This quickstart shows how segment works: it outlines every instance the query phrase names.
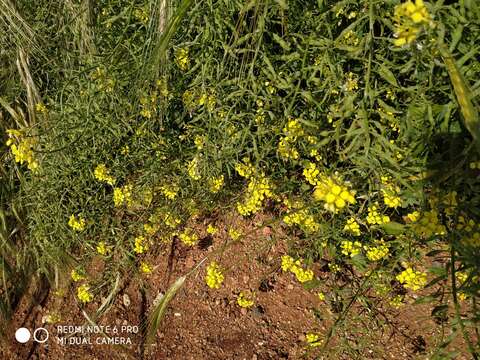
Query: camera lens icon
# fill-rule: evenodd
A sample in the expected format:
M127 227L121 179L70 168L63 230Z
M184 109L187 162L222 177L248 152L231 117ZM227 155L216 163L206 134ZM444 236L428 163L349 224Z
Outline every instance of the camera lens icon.
M23 327L16 329L15 335L15 339L20 343L26 343L31 339L32 335L29 329ZM33 333L33 340L37 342L38 343L44 343L48 340L49 336L49 334L48 330L42 327L35 329Z
M42 327L38 328L34 331L33 336L34 340L39 343L45 343L48 339L49 338L49 334L48 330Z

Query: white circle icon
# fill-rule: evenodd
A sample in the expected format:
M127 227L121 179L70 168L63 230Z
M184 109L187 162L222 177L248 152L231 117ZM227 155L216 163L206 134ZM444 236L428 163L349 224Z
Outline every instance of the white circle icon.
M34 340L39 343L44 343L48 340L49 336L49 332L44 328L40 327L35 330L33 336ZM38 332L39 333L43 331L44 335L42 338L39 338Z
M26 328L22 327L23 328L18 328L15 333L15 339L20 343L25 343L29 341L31 336L31 335L30 331Z

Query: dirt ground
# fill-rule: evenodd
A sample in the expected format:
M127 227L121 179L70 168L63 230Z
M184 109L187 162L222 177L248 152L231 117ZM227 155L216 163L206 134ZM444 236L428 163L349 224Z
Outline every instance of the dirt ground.
M307 348L306 333L325 334L338 317L329 300L328 288L306 290L291 274L281 273L280 259L286 252L287 236L284 229L265 226L269 216L260 215L248 221L229 215L221 215L215 221L220 231L213 236L207 236L205 229L210 219L200 220L196 227L203 235L197 247L187 248L179 242L158 245L157 255L147 257L148 262L156 266L150 275L130 274L120 283L112 306L96 321L97 325L110 326L101 334L88 334L82 337L58 326L88 324L86 315L91 319L102 302L101 297L84 307L85 315L75 299L73 285L62 295L42 287L23 299L6 331L8 335L4 340L0 351L1 359L278 359L427 359L442 339L448 336L448 329L431 319L432 305L403 306L399 309L389 308L382 310L378 323L362 320L362 309L352 308L360 316L350 325L340 327L326 348ZM214 258L224 268L225 280L219 290L208 289L204 281L206 261L198 271L191 274L169 305L167 312L152 344L145 343L146 321L155 300L163 295L176 279L185 274L208 255L222 248L228 240L227 230L232 224L247 236L224 250ZM43 344L31 340L25 344L18 343L13 336L19 326L30 329L47 328L50 338ZM240 291L254 292L255 305L249 309L240 308L235 301ZM91 276L102 273L104 266L101 259L96 259L88 270ZM457 339L450 345L452 350L461 350L456 359L467 359L462 341ZM123 338L128 344L121 345L102 344L106 337ZM315 276L321 279L331 276L325 268L315 267ZM59 321L53 324L44 323L46 314L59 314ZM342 351L342 337L351 347L349 352ZM320 290L326 294L328 301L321 301L316 294ZM37 298L37 304L31 305L26 299ZM112 329L115 325L120 330L112 336ZM88 340L92 344L76 344Z

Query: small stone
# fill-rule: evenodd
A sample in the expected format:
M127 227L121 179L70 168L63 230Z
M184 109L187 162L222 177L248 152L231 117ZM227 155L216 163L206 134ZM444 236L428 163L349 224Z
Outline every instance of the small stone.
M126 307L130 306L131 302L130 297L129 298L128 294L124 293L126 294L123 294L123 303Z
M175 314L174 312L174 316L179 317L181 316L181 313L176 312Z
M272 231L271 227L266 226L266 228L265 226L262 230L263 235L266 236L271 236L272 232Z
M287 287L288 290L293 290L294 286L292 284L288 284Z
M241 308L240 311L242 315L246 315L247 313L247 309L245 308Z

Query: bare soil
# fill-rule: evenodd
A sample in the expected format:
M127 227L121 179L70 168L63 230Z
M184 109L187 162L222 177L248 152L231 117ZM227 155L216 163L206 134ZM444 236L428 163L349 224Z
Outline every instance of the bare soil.
M198 246L187 248L177 241L172 244L159 244L155 254L144 259L156 267L149 276L134 273L123 277L112 306L96 321L99 326L139 326L138 333L119 332L116 336L130 339L131 344L123 345L96 344L97 338L104 339L102 334L94 334L89 337L92 344L58 344L58 326L89 324L75 298L74 285L70 285L63 297L44 286L32 286L32 293L24 297L6 331L8 335L3 341L0 352L0 359L243 359L427 359L443 339L448 336L449 327L431 318L432 305L406 305L397 310L391 307L379 309L373 317L365 309L355 306L350 310L358 315L345 326L339 327L326 349L308 349L305 338L307 332L325 334L339 316L329 298L329 288L306 290L291 274L281 273L280 259L286 252L286 241L291 241L282 228L272 228L266 225L269 217L261 214L250 220L244 220L232 215L222 215L215 220L220 231L212 237L205 233L207 220L199 220L195 227L203 235ZM248 236L225 248L223 252L214 258L225 270L225 280L219 290L208 289L204 279L207 260L197 272L193 272L171 302L153 344L145 344L146 321L156 298L162 295L177 278L187 273L207 256L224 247L228 240L227 230L231 225ZM15 329L22 326L31 329L46 327L51 337L44 343L29 342L20 345L14 338ZM240 291L250 291L255 294L255 305L249 309L241 309L236 302L236 297ZM93 279L103 272L105 265L100 258L93 260L88 272ZM460 335L449 347L460 352L456 359L468 359ZM91 319L102 302L100 295L83 309ZM53 324L44 324L45 314L59 313L60 321ZM332 275L322 267L315 267L315 275L322 279ZM327 301L321 301L316 294L321 289L327 296ZM110 289L103 289L104 296L108 295ZM344 351L345 343L349 344L349 351ZM30 299L37 299L33 306Z

